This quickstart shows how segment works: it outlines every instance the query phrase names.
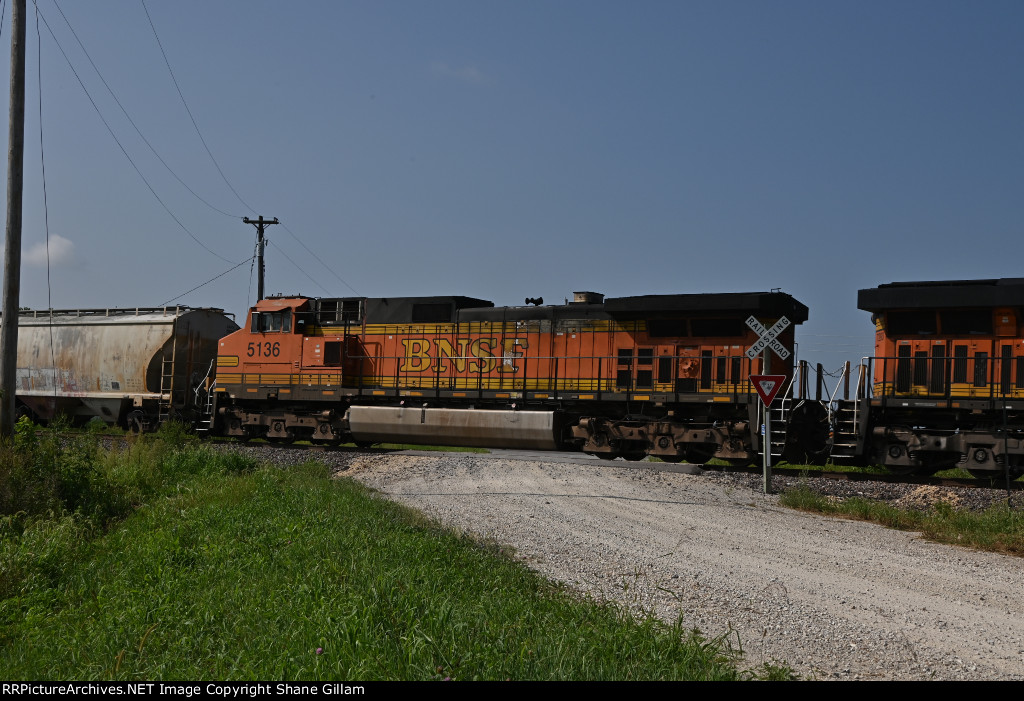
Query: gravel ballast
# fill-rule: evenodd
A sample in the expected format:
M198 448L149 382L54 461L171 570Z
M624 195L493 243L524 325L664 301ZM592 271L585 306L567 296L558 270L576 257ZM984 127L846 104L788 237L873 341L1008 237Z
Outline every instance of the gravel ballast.
M511 546L519 559L546 576L592 596L683 623L709 637L722 637L745 655L742 665L751 669L765 662L787 664L806 679L940 680L1024 680L1024 562L1020 558L931 543L916 535L870 524L798 512L779 506L777 497L760 493L757 479L713 472L693 475L660 472L620 462L591 465L468 454L406 455L328 453L318 456L345 475L432 516L445 525ZM894 498L912 499L922 488L859 483L856 491L883 491ZM309 458L249 447L279 461Z

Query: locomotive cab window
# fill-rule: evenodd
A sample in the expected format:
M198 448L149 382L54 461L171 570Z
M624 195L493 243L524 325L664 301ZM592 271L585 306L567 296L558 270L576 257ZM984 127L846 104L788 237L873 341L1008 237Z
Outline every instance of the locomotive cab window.
M276 312L252 312L250 331L253 333L291 333L291 323L292 311L289 309Z
M937 331L936 317L933 311L898 311L896 312L888 312L886 316L886 329L890 337L900 337L910 335L934 335Z

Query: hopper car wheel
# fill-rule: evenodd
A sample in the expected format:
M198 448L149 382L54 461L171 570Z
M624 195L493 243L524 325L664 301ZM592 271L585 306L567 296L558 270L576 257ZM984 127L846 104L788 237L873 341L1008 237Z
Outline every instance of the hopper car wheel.
M141 435L144 430L145 415L140 411L136 410L131 412L130 412L126 418L127 428L130 434L135 435Z
M673 464L677 464L683 462L684 458L683 456L675 456L659 455L658 458L664 462Z
M619 455L612 453L594 453L599 459L611 461L616 459Z
M366 449L371 447L376 444L372 441L360 441L356 440L358 441L354 441L354 445L358 448L362 449Z
M647 453L644 451L631 451L622 453L623 458L628 461L641 461L647 458Z

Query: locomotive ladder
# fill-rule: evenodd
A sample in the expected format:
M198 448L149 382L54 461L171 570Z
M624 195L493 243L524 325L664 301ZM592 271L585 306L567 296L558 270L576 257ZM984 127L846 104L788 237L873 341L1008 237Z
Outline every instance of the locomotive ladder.
M794 382L791 381L780 401L773 403L769 410L769 414L772 426L770 451L773 465L782 455L786 445L788 425L793 406L794 398L792 394L794 390Z
M845 399L833 401L831 458L839 460L852 459L862 452L860 429L859 424L864 412L858 412L858 401Z
M839 461L850 460L864 453L866 440L865 429L866 413L863 400L867 399L870 392L867 375L867 364L863 359L857 368L857 383L854 398L849 398L849 393L845 389L851 370L848 366L844 369L843 383L844 387L844 396L840 399L835 398L839 392L839 383L830 400L832 434L831 457Z

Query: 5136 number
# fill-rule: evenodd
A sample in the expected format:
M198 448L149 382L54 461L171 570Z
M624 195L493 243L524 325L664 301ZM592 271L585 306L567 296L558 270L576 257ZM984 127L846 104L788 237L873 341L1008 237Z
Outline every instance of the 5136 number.
M247 356L249 357L278 357L280 354L280 342L249 342Z

